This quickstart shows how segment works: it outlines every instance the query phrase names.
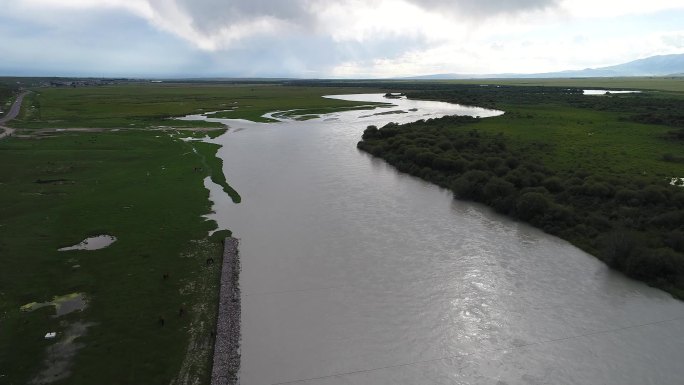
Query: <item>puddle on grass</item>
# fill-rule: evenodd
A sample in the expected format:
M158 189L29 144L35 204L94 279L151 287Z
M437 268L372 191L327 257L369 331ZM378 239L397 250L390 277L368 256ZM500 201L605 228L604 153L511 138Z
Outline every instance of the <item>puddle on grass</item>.
M78 244L71 246L58 249L58 251L83 250L96 250L105 248L109 246L117 240L117 238L113 236L109 235L100 235L96 236L87 238Z
M46 356L43 363L43 369L32 379L31 384L47 384L59 381L69 377L72 361L78 351L86 345L84 343L76 342L78 338L83 336L87 333L87 329L96 324L92 323L77 322L70 324L61 324L67 328L61 333L57 334L55 343L46 348Z
M590 89L586 89L582 91L584 95L596 95L617 94L639 93L641 93L641 91L633 90L604 90Z
M29 312L34 311L41 308L51 306L55 306L55 314L52 318L56 318L77 311L82 311L88 305L84 293L72 293L61 296L55 296L52 301L46 302L31 302L20 307L20 311Z
M684 178L674 177L672 177L670 183L671 185L680 187L684 187Z

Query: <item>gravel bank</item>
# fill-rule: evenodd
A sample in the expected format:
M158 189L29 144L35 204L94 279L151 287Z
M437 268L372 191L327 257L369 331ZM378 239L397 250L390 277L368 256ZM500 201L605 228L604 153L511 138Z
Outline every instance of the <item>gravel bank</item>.
M240 364L240 354L239 350L240 338L240 312L241 306L240 302L239 275L240 268L238 252L238 240L230 237L225 239L220 291L217 327L213 363L211 385L232 385L238 383L237 375Z

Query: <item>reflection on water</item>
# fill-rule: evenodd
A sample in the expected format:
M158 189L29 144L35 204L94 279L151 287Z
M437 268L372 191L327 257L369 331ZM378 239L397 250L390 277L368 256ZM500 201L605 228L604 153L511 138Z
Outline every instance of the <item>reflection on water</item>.
M498 215L483 206L454 200L448 191L395 171L392 167L357 150L355 146L366 126L408 121L456 113L490 116L502 113L434 102L390 99L404 114L366 116L370 111L344 111L303 122L287 120L270 125L240 121L224 121L243 130L236 134L229 132L213 141L224 146L219 151L229 183L244 197L238 206L217 191L212 194L215 213L208 216L241 239L242 338L240 379L243 385L277 384L308 379L307 384L681 384L684 368L679 357L684 348L684 305L664 293L610 271L602 263L558 238ZM351 95L345 100L388 101L380 95Z

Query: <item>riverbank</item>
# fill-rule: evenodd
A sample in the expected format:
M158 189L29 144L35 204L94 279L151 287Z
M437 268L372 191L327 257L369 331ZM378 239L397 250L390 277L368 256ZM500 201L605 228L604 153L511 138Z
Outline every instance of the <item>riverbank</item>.
M492 119L445 118L403 125L390 125L366 130L359 148L385 160L399 170L448 188L459 198L485 203L499 212L527 222L571 242L627 275L669 292L680 299L684 297L684 234L680 228L684 214L684 189L670 184L673 177L684 174L684 165L673 161L662 154L681 153L683 145L676 135L667 135L677 127L665 125L677 112L675 106L682 101L680 95L598 97L576 96L562 89L511 87L489 91L484 87L454 87L450 90L412 91L414 97L462 102L487 99L491 105L508 111L504 116ZM640 111L652 105L660 105L657 115L670 116L669 120L651 114L649 120L661 124L642 124Z
M237 375L240 365L240 354L239 349L240 341L241 301L239 283L239 275L240 267L238 246L240 242L235 238L229 237L224 240L224 248L221 273L221 279L215 342L214 347L211 385L231 385L239 383Z

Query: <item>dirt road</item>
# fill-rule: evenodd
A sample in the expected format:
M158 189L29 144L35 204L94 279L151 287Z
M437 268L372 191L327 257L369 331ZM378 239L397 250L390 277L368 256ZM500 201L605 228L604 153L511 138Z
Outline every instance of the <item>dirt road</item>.
M19 114L24 97L28 94L28 90L19 95L11 107L8 113L4 117L0 118L0 128L3 132L0 135L0 139L13 134L15 130L11 128L3 126L8 122L15 118Z

